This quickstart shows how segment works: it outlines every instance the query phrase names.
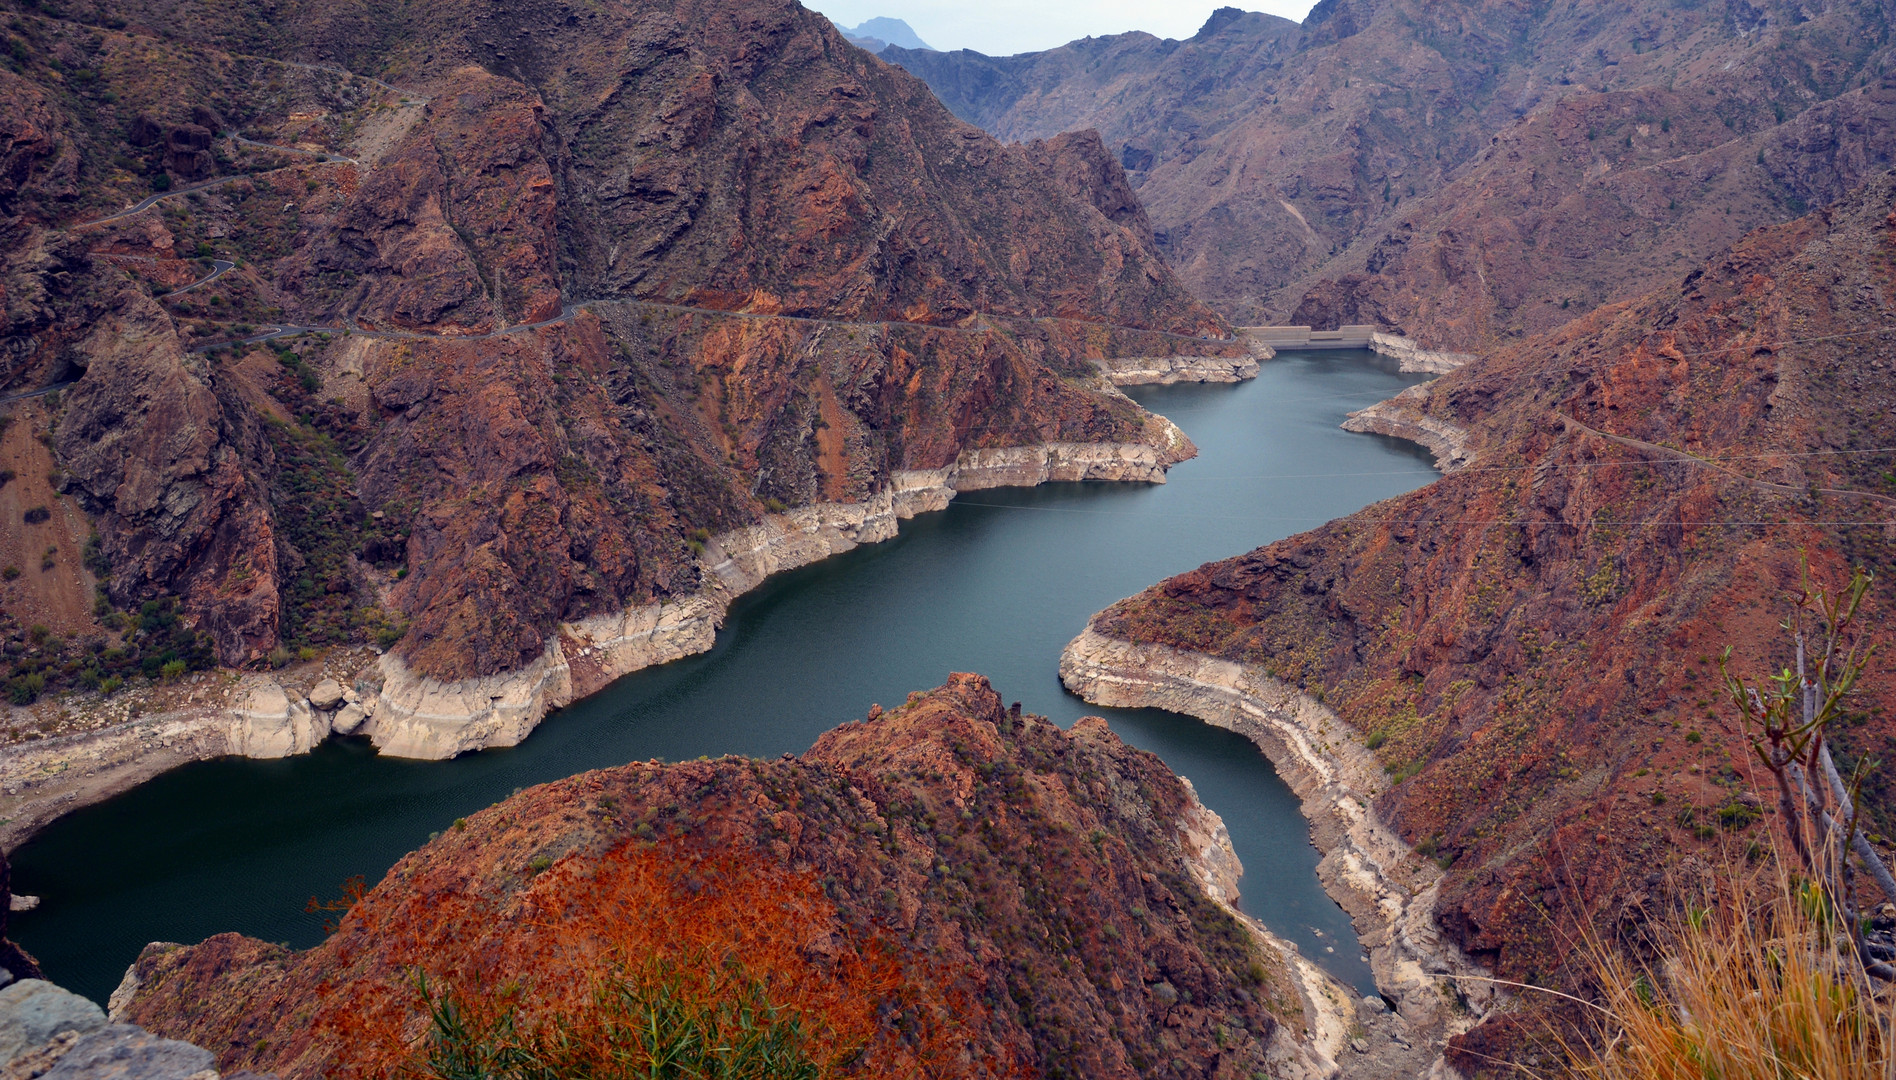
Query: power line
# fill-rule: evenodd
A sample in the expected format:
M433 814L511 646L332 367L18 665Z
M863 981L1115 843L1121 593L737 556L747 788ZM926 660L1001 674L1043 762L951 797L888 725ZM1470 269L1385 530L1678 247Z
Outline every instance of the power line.
M1721 458L1702 458L1681 450L1678 457L1563 464L1530 464L1495 466L1470 466L1457 469L1448 475L1457 476L1470 473L1530 470L1539 471L1559 471L1611 467L1677 464L1715 464L1760 459L1799 458L1896 453L1896 447L1859 450L1816 451L1737 455ZM1342 478L1411 475L1413 470L1390 470L1365 472L1212 476L1185 476L1178 479L1198 481L1225 481Z
M1161 510L1145 512L974 502L956 498L949 505L1011 510L1132 517L1164 516L1170 518L1290 523L1309 522L1373 525L1390 524L1480 526L1581 526L1561 521L1528 521L1509 519L1399 518L1394 517L1353 520L1348 516L1327 518L1318 513L1300 516L1220 515ZM1887 528L1890 523L1881 521L1737 521L1717 520L1695 521L1605 521L1590 519L1580 525L1599 527L1655 527L1674 526L1690 528L1716 526L1747 527L1783 526L1846 526Z

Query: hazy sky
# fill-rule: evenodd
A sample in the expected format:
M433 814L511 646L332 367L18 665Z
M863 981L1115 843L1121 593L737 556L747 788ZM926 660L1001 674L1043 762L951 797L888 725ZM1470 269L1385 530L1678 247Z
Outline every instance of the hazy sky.
M805 6L823 13L842 25L851 27L870 17L883 16L904 19L929 46L945 50L969 48L995 56L1050 48L1078 38L1142 30L1160 37L1189 38L1218 6L1231 5L1301 21L1315 0L1261 0L1232 4L1227 0L1200 0L1182 3L1177 0L803 0Z

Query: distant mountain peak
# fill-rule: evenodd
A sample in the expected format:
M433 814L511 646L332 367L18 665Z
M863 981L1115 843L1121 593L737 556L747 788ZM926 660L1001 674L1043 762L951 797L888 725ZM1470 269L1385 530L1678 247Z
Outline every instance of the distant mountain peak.
M1226 26L1243 18L1246 13L1240 8L1225 6L1215 10L1194 37L1194 40L1204 39Z
M877 52L889 45L921 51L938 51L923 41L905 21L896 18L877 17L866 20L852 28L836 24L845 36L873 52Z

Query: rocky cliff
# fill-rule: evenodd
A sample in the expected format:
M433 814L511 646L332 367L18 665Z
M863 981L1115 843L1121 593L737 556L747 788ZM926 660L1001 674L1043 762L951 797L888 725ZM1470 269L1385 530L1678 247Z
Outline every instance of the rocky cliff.
M352 905L324 944L300 953L228 934L192 946L152 945L137 962L119 996L126 1020L219 1050L221 1068L268 1068L283 1076L382 1076L412 1057L428 1029L413 973L423 971L437 994L456 994L465 1016L504 1002L523 1030L559 1012L577 1016L601 972L712 954L766 981L774 1004L801 1017L806 1031L860 1051L848 1074L1149 1076L1157 1070L1233 1078L1292 1065L1305 1020L1283 958L1205 894L1217 823L1157 759L1122 745L1097 718L1067 731L1005 707L979 676L954 675L947 685L828 733L803 757L621 766L534 788L453 824Z
M1234 321L1316 325L1375 323L1434 348L1470 352L1550 329L1607 302L1632 299L1697 265L1750 230L1833 200L1895 161L1889 4L1877 0L1819 5L1742 0L1579 7L1491 1L1445 4L1406 0L1325 0L1302 23L1220 8L1193 38L1177 42L1135 33L1077 41L1047 52L1000 57L887 49L881 55L921 75L956 113L1005 138L1023 140L1094 128L1119 157L1182 279Z
M1110 389L1098 365L1119 357L1244 361L1252 352L1168 270L1117 166L1095 139L1008 148L950 116L917 80L845 43L824 19L780 0L658 4L299 4L233 14L216 5L108 1L12 10L0 87L9 134L0 184L7 305L0 396L61 388L29 403L38 440L21 440L20 463L55 483L54 507L83 511L84 569L63 586L72 617L50 641L27 639L37 614L20 608L10 631L14 696L158 677L167 664L272 666L344 642L389 646L402 669L449 683L530 669L571 625L693 599L710 587L705 544L793 506L862 506L891 496L905 472L952 469L965 455L1051 446L1133 447L1163 467L1187 449L1173 430Z
M1854 563L1877 573L1876 609L1895 603L1896 477L1890 469L1896 387L1896 175L1884 175L1825 211L1758 232L1673 285L1485 358L1386 404L1388 418L1457 432L1466 463L1429 487L1307 533L1170 580L1099 614L1068 656L1068 682L1092 697L1135 705L1191 685L1122 679L1114 649L1146 648L1208 666L1200 714L1244 706L1280 728L1295 716L1324 759L1373 754L1383 773L1358 782L1376 818L1446 870L1432 918L1472 961L1522 983L1583 985L1571 948L1584 924L1631 936L1681 870L1766 841L1758 792L1772 793L1724 700L1715 660L1730 645L1735 671L1776 670L1787 654L1782 630L1806 555L1816 578L1839 583ZM1849 760L1886 757L1896 740L1896 692L1881 674L1870 677L1835 736ZM1450 1060L1469 1071L1506 1046L1510 1021L1501 1018L1459 1037ZM1884 768L1865 787L1868 811L1884 836L1896 806ZM1332 739L1361 740L1346 753L1326 747Z

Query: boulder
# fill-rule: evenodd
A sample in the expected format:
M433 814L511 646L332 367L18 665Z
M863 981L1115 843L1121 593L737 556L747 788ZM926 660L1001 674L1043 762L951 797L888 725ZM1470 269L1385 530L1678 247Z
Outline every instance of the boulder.
M102 1028L82 1037L59 1057L49 1070L42 1074L42 1080L188 1080L208 1074L215 1076L215 1059L209 1051L189 1043L163 1038L134 1025L116 1024Z
M332 732L341 735L350 735L357 732L368 717L368 712L359 704L352 703L345 706L337 712L332 723Z
M335 679L324 678L309 693L309 703L318 710L331 711L337 708L344 700L344 690Z
M106 1016L96 1004L46 981L26 978L0 990L0 1068L25 1053L35 1050L66 1031L83 1035L106 1027Z
M279 758L307 752L330 735L331 723L328 713L313 709L304 701L291 702L280 684L266 678L255 678L240 688L230 713L229 744L232 753L253 758Z

